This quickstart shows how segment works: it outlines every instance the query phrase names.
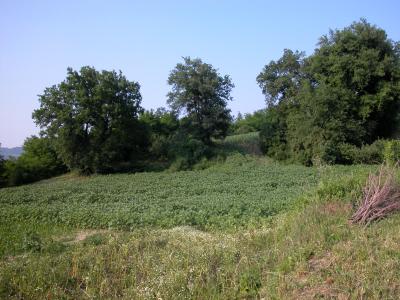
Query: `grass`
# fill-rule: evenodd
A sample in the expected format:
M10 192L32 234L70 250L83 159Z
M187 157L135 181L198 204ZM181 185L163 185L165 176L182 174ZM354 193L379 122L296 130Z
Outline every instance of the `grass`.
M263 157L232 155L224 162L203 170L172 173L167 172L85 177L66 176L25 186L0 190L0 237L0 298L19 299L312 299L326 298L347 299L397 299L400 292L400 215L396 215L367 227L351 225L348 220L367 176L377 166L332 166L313 168L291 165L279 165Z
M237 153L260 156L262 154L259 143L259 132L250 132L250 133L227 136L223 141L218 141L218 144L223 148L225 152Z

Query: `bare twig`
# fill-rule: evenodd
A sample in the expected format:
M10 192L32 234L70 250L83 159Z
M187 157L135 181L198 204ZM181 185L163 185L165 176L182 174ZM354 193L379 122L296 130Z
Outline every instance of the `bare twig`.
M400 187L396 181L395 177L395 173L397 166L393 167L382 165L377 174L370 174L365 185L359 207L351 218L351 222L367 225L374 221L379 220L399 210L400 210Z

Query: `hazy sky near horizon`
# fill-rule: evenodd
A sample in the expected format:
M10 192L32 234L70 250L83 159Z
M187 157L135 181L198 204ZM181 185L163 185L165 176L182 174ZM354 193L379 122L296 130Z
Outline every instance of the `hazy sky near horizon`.
M98 69L121 70L128 79L140 82L143 99L142 106L147 109L166 106L166 95L169 89L166 81L169 73L184 56L198 57L211 64L222 74L229 74L236 86L233 92L234 100L228 105L234 114L250 112L265 107L264 98L255 78L265 64L280 57L284 48L305 51L308 56L313 52L319 37L333 29L342 28L363 17L373 24L385 29L390 39L400 41L400 1L390 0L370 1L236 1L232 0L216 1L150 1L82 1L36 1L0 0L0 143L5 147L21 146L26 137L39 132L31 118L32 111L39 107L38 96L44 89L65 79L67 66L77 69L85 65L93 66Z

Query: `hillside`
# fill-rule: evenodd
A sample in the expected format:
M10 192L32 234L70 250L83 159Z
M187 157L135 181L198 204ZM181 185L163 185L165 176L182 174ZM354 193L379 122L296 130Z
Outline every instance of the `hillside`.
M228 137L221 145L230 153L225 161L215 162L206 169L178 172L172 171L80 177L71 174L25 186L0 190L0 236L0 298L23 299L95 298L120 299L302 299L325 298L350 299L396 299L400 292L400 236L400 215L396 215L365 228L349 224L348 220L367 176L376 166L341 166L307 167L296 165L282 165L258 155L256 148L257 134Z
M13 157L11 156L16 157L20 156L23 150L22 147L16 147L10 148L4 147L0 147L0 155L4 157L4 158Z

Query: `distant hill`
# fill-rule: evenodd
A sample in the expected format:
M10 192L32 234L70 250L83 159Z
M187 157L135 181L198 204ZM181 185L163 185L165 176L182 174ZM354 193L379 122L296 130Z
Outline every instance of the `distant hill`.
M0 155L4 157L5 158L11 157L12 156L16 157L20 156L23 150L22 147L14 147L12 148L0 147Z

